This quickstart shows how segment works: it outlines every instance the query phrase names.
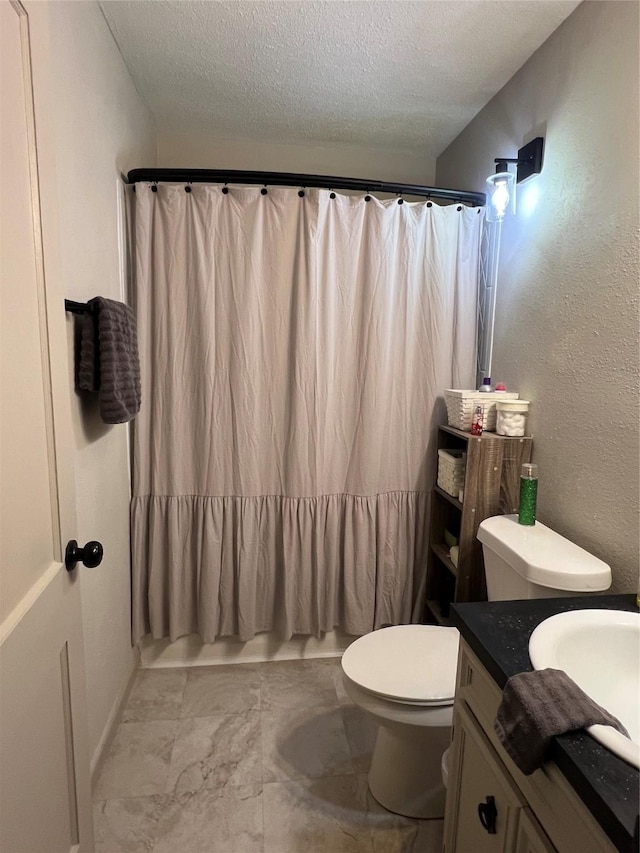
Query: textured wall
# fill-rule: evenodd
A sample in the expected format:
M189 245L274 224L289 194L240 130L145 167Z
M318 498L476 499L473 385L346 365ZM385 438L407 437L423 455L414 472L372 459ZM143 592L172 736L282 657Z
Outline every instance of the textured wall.
M138 96L96 2L56 2L49 5L52 53L52 84L55 94L56 141L60 242L68 298L83 301L98 295L121 299L117 206L119 171L155 160L155 135L150 116ZM101 567L95 570L79 569L85 644L87 697L90 747L94 763L120 696L137 661L130 643L129 495L127 426L105 426L100 420L96 405L83 402L76 394L72 400L75 438L75 475L79 542L95 539L102 541L106 553ZM72 319L68 317L70 382L73 382Z
M590 2L582 4L478 115L437 160L437 183L481 189L497 155L515 156L516 149L535 135L546 136L543 173L519 187L517 217L504 223L492 376L532 401L530 425L534 440L534 460L540 464L539 519L612 564L615 591L633 591L637 584L639 527L638 490L639 459L638 360L638 151L638 4L634 2Z
M246 170L295 172L376 179L389 181L433 184L436 160L420 148L411 150L376 145L362 146L346 145L276 144L258 140L252 141L226 139L195 131L183 134L160 131L158 133L158 165L164 167L240 169Z

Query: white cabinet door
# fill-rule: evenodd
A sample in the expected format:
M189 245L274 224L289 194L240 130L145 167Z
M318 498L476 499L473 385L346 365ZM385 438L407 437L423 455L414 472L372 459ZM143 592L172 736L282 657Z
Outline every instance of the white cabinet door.
M522 809L519 822L517 838L516 853L556 853L556 849L552 844L529 808Z
M514 853L519 820L524 803L522 798L478 724L463 702L458 702L454 718L454 735L445 824L445 853Z
M75 503L72 484L69 385L62 292L56 270L55 229L45 236L41 188L44 180L52 189L51 150L47 150L46 116L34 109L34 62L47 62L38 52L47 46L33 35L29 13L19 2L0 1L0 278L0 572L0 850L5 853L89 853L93 848L87 744L83 651L77 571L69 575L62 561L67 538L74 538ZM46 34L46 2L33 10L42 35ZM39 66L42 79L46 78L47 64Z

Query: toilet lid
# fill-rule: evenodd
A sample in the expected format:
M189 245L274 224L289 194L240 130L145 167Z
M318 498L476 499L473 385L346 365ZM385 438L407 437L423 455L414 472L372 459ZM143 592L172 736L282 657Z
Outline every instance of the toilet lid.
M459 637L459 631L454 628L419 625L404 625L384 628L363 636L350 645L342 656L342 667L346 676L364 690L398 701L425 704L450 703L454 697Z

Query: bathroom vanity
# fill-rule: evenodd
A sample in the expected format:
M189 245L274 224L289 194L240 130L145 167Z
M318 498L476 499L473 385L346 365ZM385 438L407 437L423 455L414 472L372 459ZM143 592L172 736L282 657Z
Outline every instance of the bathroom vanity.
M553 739L548 763L528 777L521 773L502 747L492 726L507 678L519 672L532 670L527 644L534 627L554 613L595 607L637 611L634 595L627 595L455 604L452 608L452 619L461 634L443 845L443 853L579 853L638 853L639 772L607 750L582 730Z

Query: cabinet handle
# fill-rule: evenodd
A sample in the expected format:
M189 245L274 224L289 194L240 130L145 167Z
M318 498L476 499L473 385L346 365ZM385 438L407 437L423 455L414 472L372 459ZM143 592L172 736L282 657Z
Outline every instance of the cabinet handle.
M493 796L486 796L486 802L478 804L478 814L481 824L489 834L496 834L496 827L497 809L495 804L495 800Z

